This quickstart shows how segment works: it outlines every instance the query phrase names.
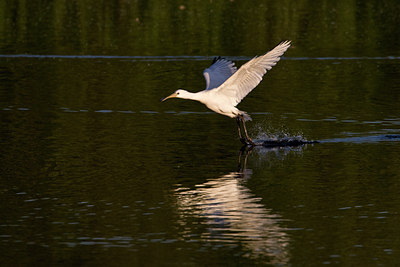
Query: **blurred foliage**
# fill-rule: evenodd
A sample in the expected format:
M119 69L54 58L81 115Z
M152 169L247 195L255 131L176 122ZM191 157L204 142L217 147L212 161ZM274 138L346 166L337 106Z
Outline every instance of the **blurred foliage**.
M197 0L183 1L162 1L158 0L142 1L121 0L117 1L92 0L78 1L70 0L38 1L18 0L20 1L3 1L0 8L3 18L0 22L1 50L8 54L22 53L37 54L95 54L118 55L204 55L212 54L235 55L250 55L257 54L285 39L292 39L297 52L291 55L310 56L359 56L398 55L400 36L398 29L400 22L400 6L396 0L370 1L355 0L323 1L302 0L296 1L278 1L274 0L264 1L201 1Z

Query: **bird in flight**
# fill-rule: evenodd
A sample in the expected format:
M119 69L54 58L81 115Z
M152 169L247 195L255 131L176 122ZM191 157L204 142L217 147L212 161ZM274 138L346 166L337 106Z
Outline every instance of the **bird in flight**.
M233 62L220 57L214 59L213 64L203 72L206 82L206 89L196 93L192 93L182 89L177 90L172 94L161 100L164 101L170 98L179 98L199 101L215 112L232 118L236 118L240 140L243 144L252 146L256 145L248 135L245 122L252 119L245 111L240 110L236 107L246 95L252 91L261 81L264 74L274 66L280 59L280 58L290 46L290 41L283 41L273 49L262 56L255 57L241 66L238 71Z

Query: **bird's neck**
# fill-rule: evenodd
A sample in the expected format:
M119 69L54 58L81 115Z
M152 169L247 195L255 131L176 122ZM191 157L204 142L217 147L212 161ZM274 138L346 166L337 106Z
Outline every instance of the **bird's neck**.
M193 93L191 92L186 91L185 94L180 96L181 98L188 99L192 100L201 101L202 97L202 92Z

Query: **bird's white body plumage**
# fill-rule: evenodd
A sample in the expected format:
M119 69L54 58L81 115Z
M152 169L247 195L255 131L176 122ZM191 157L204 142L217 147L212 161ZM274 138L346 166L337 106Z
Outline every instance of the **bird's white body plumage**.
M278 45L272 50L261 56L255 57L241 66L238 70L231 61L221 58L216 59L214 63L208 68L204 70L203 74L206 81L206 89L196 93L191 93L181 89L172 94L170 97L174 97L195 100L204 104L210 109L217 113L233 118L241 115L247 120L251 120L250 116L245 112L238 109L236 107L246 95L252 91L261 81L264 74L276 64L284 53L290 46L290 41L284 41Z

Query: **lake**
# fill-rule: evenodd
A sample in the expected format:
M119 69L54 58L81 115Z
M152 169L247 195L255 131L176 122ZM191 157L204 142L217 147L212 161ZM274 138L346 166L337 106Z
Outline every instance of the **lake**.
M5 19L1 21L0 54L0 244L2 265L89 266L234 265L307 266L336 265L361 266L398 266L400 262L400 59L399 41L400 7L396 1L308 1L288 2L264 1L188 1L181 4L156 1L42 1L38 3L19 1L0 4ZM253 121L247 123L249 134L255 141L293 139L320 142L300 146L243 148L238 138L235 120L216 114L198 102L176 99L159 102L180 87L195 92L206 88L202 72L219 55L234 61L238 67L256 55L261 55L285 39L292 40L292 45L278 64L264 76L263 82L237 106L252 116Z

